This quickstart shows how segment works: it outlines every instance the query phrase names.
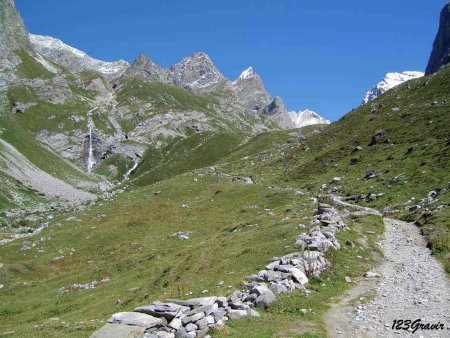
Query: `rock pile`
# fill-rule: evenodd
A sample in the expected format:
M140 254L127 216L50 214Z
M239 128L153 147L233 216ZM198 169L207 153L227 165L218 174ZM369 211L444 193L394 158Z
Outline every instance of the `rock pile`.
M171 237L175 237L179 239L180 240L185 241L183 240L188 240L192 234L192 232L190 231L182 232L184 231L179 231L172 234Z
M426 207L429 205L434 203L438 201L438 199L434 198L439 194L438 192L433 190L428 193L427 197L419 200L415 205L406 207L406 210L411 211L413 211L417 209L421 209Z
M149 305L136 308L131 312L123 312L115 314L109 319L109 323L91 336L97 338L114 336L121 337L130 334L144 338L182 338L205 337L210 328L223 326L226 321L247 317L257 317L261 315L254 308L267 309L276 299L277 295L298 290L308 293L305 287L309 276L317 276L329 269L331 265L324 255L331 249L340 250L340 244L336 238L337 232L347 227L337 210L328 204L319 204L317 217L312 223L313 227L306 233L301 235L296 239L296 244L303 250L280 257L273 258L267 266L256 274L249 276L242 284L244 289L234 291L227 297L206 297L183 300L170 299L164 302L155 301Z
M99 284L107 283L111 280L108 278L103 278L103 279L99 281L95 280L91 282L84 284L72 284L69 288L65 287L60 288L59 290L59 294L62 295L67 294L71 291L78 290L88 290L96 288Z

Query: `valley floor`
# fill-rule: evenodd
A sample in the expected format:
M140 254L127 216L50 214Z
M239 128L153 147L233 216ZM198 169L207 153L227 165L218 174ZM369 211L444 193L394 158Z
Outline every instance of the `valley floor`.
M450 320L450 282L443 268L431 254L430 250L426 248L426 243L415 224L384 218L385 230L384 238L381 244L384 254L382 264L378 267L379 277L363 280L338 303L334 304L326 316L327 329L330 337L388 337L400 335L411 335L411 330L392 330L394 320L412 320L421 319L421 323L444 323L444 329L431 331L417 330L416 335L423 337L448 337ZM370 300L366 303L361 300Z

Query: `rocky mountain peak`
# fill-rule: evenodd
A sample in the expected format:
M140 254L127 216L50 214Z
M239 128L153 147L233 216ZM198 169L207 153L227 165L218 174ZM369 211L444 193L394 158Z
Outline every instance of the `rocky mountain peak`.
M249 67L241 73L239 77L232 84L233 89L236 95L239 102L245 107L250 110L256 111L261 109L266 106L272 101L272 97L267 91L260 76L254 71L252 67Z
M154 62L146 55L141 53L136 59L134 63L124 72L123 77L138 77L146 81L151 82L160 82L169 84L173 84L173 79L169 70L162 67Z
M135 64L145 64L153 61L148 57L148 56L143 53L139 54L134 63Z
M255 77L259 77L259 76L253 69L251 65L250 67L243 71L240 75L238 79L241 80L249 79Z
M175 84L190 90L203 90L213 88L227 81L224 77L218 70L208 55L203 52L196 52L191 56L183 58L180 62L172 66L170 69Z
M195 52L191 57L191 58L196 59L204 59L208 61L206 62L212 63L211 59L210 58L207 54L201 51L197 51L199 52Z
M426 70L425 74L428 75L436 72L449 63L450 63L450 1L444 7L441 12L440 17L440 22L439 29L433 44L433 48L430 57Z

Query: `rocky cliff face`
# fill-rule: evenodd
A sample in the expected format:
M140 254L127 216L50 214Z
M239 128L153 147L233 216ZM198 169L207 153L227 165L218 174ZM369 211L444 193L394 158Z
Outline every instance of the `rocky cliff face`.
M95 173L116 172L107 178L117 180L124 179L119 170L136 165L148 150L160 149L172 143L192 137L196 140L209 140L210 135L226 134L238 139L251 136L275 128L295 128L280 97L272 99L259 76L250 67L233 83L222 75L206 53L198 52L169 68L163 68L141 54L131 66L126 61L108 62L94 59L85 53L52 37L28 34L12 0L0 0L0 66L0 125L4 125L6 113L10 122L29 143L16 144L0 132L0 138L16 147L18 152L22 153L33 145L41 157L49 156L48 149L55 158L63 163L59 178L72 184L89 185L89 189L97 189ZM43 161L33 164L40 168Z
M277 124L282 128L287 129L295 128L295 125L288 112L286 108L282 99L277 96L269 105L262 109L261 113Z
M22 19L17 11L13 0L0 0L0 50L2 51L31 50L29 39ZM1 57L6 56L2 53Z
M440 17L440 23L438 32L434 41L433 47L425 74L428 75L436 72L444 66L450 63L450 2L444 6L441 12Z
M155 63L147 56L143 54L140 54L132 65L124 72L123 77L138 77L146 81L151 82L157 82L169 84L173 84L173 78L171 72Z
M387 73L382 81L381 81L370 90L366 93L361 104L365 104L375 99L389 90L407 81L424 76L424 73L416 71L405 71L400 73Z
M254 71L252 67L250 67L242 72L238 79L232 83L233 89L239 102L246 108L254 111L258 111L266 106L271 103L272 99L271 95L267 92L265 87L260 76Z
M31 48L27 33L22 19L17 11L13 0L0 0L0 71L0 104L4 104L7 86L7 82L16 77L13 71L20 62L20 59L15 52L19 50L31 51Z
M78 73L84 71L96 71L105 77L110 80L119 76L130 66L128 62L121 60L114 62L107 62L95 59L91 57L84 52L77 49L66 44L60 40L49 36L34 35L30 33L29 38L34 49L38 53L48 58L54 62L75 73Z
M181 87L193 91L211 91L226 85L230 82L221 74L213 63L208 55L202 52L198 52L191 56L183 58L180 62L170 67L170 69L166 69L155 63L142 53L131 66L131 67L124 72L123 77L137 77L149 82L156 82L169 84Z
M216 88L226 83L227 81L224 76L220 73L211 60L208 55L202 52L198 52L191 56L183 58L179 63L174 65L170 68L175 84L184 88L191 90L207 90L212 88Z

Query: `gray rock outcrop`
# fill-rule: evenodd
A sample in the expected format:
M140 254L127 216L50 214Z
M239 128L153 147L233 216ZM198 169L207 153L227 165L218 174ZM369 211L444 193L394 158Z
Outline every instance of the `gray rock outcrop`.
M260 76L254 71L252 67L250 67L242 72L240 76L232 83L233 89L239 102L246 108L253 111L257 111L260 110L271 103L272 99L271 95L267 92L265 87Z
M220 73L213 63L208 55L202 52L197 52L191 56L183 58L180 62L174 65L170 68L174 81L175 85L191 90L209 90L221 86L229 81Z
M277 124L281 127L285 129L295 128L295 125L288 112L286 108L282 99L278 95L270 104L261 110L261 113Z
M140 54L132 65L127 69L123 75L125 77L138 77L146 81L151 82L157 82L169 84L173 84L174 83L172 75L170 71L160 66L154 62L147 56L143 54Z
M7 57L6 52L10 53L19 50L31 51L31 47L27 32L22 19L19 14L16 8L13 0L0 0L0 44L1 58Z
M436 72L449 63L450 63L450 2L444 6L441 12L440 17L440 23L438 32L434 41L433 47L425 74L429 75Z
M19 50L31 51L31 48L27 33L22 19L17 11L13 0L0 0L0 84L0 113L4 113L7 101L6 94L9 82L17 76L13 71L20 62L20 58L14 53Z

